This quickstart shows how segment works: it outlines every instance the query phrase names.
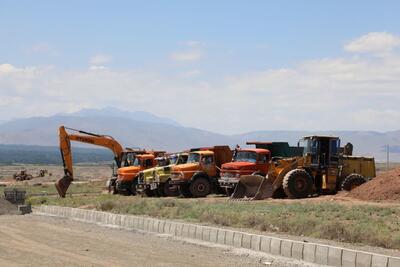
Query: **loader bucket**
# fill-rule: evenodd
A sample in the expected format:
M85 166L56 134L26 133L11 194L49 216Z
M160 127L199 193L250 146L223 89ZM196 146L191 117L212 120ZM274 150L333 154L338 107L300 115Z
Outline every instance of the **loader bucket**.
M233 193L230 198L232 199L255 200L261 200L267 198L271 198L273 194L273 187L271 182L266 179L268 178L258 175L245 175L240 177L240 179Z
M60 197L64 198L69 187L72 181L71 177L65 176L64 177L58 180L55 184L55 186L60 196Z

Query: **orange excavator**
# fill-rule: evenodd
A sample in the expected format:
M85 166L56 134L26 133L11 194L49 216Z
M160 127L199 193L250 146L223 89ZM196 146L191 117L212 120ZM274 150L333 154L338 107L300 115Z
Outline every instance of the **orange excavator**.
M109 149L113 152L115 161L118 168L125 166L130 166L130 162L133 157L129 155L141 154L147 152L143 150L123 149L119 142L112 137L107 135L101 135L88 132L65 127L66 126L59 126L59 143L64 169L64 177L60 179L56 182L55 186L58 192L61 197L65 197L67 191L70 185L73 180L73 173L71 147L70 141L75 141L105 147ZM77 132L73 134L69 134L66 129Z

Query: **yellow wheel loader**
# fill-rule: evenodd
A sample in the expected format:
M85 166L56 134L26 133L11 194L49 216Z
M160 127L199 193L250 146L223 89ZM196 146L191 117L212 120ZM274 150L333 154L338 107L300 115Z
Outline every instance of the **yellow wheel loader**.
M247 175L241 177L231 197L233 199L242 199L253 200L269 198L281 198L285 197L292 198L304 198L312 195L321 194L333 194L340 190L350 190L360 185L370 179L376 176L375 165L374 158L360 157L356 157L352 156L352 145L348 144L343 148L340 147L340 140L338 137L324 136L306 136L300 141L304 147L303 156L283 159L270 162L271 166L266 177L258 175Z

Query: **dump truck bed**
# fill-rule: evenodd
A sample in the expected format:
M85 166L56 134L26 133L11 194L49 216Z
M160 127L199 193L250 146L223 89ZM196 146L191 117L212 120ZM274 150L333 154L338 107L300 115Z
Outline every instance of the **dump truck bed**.
M269 150L271 153L271 157L278 157L287 158L299 156L302 156L304 148L303 147L291 146L286 142L263 142L249 141L251 142L246 142L247 145L255 145L256 148L260 148Z

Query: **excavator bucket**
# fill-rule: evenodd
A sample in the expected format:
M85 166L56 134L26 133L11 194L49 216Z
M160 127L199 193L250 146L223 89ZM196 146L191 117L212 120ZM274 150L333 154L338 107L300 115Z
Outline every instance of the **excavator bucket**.
M55 186L60 196L60 197L64 198L69 187L72 181L71 177L65 176L64 177L58 180L55 184Z
M241 176L239 181L235 188L234 192L230 198L232 199L255 200L260 200L272 197L273 193L273 187L271 182L265 177L258 175L245 175Z

